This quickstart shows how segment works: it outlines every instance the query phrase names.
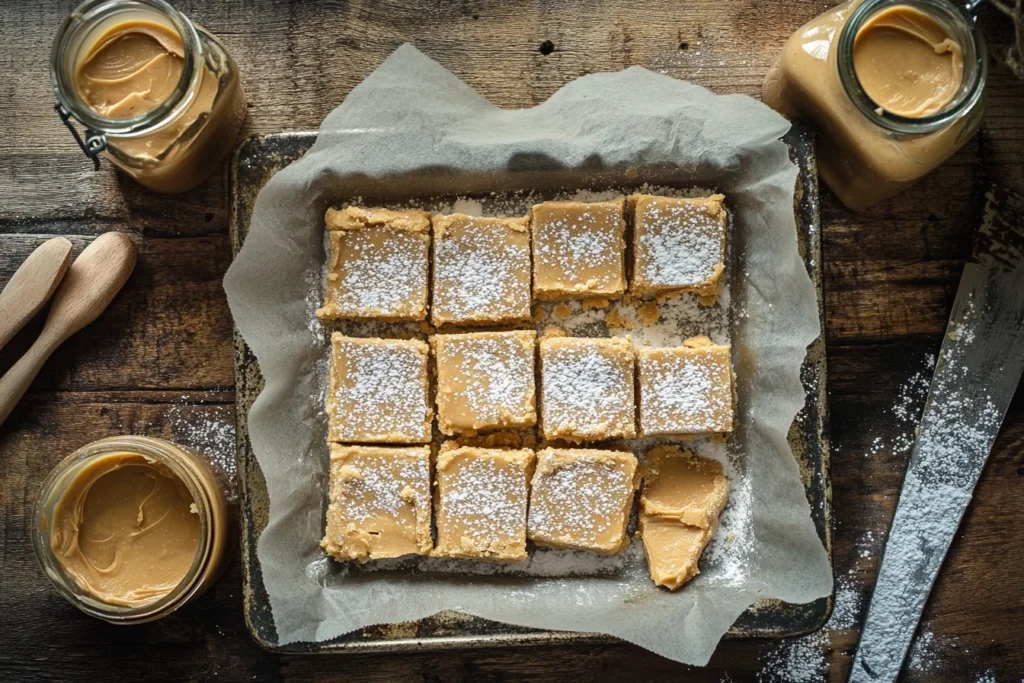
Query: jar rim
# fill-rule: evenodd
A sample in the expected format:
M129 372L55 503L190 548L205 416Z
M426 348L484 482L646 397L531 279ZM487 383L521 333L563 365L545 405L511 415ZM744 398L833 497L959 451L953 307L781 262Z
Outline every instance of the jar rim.
M925 134L940 130L955 122L973 108L981 98L987 78L987 56L986 45L982 31L970 9L978 3L969 6L947 0L866 0L855 8L841 29L838 45L836 62L840 81L848 97L861 114L871 122L886 130L906 134ZM957 97L943 110L935 114L922 117L906 117L886 110L869 96L863 87L854 67L853 50L856 37L866 22L882 11L896 6L907 6L921 11L944 24L958 22L963 28L962 35L968 37L972 54L964 54L965 74L971 75L961 86Z
M202 44L197 29L189 19L165 0L87 0L76 7L65 20L58 31L51 50L50 70L52 91L59 104L64 107L69 115L90 130L99 133L121 137L136 137L149 134L175 118L190 106L202 77L202 71L198 67L203 58ZM182 73L172 93L153 109L131 118L111 118L97 113L78 96L74 86L74 74L69 72L66 55L77 32L113 14L132 8L140 8L154 11L166 17L182 39L184 50Z
M202 579L215 544L213 502L201 478L181 462L191 455L184 448L164 439L140 436L119 436L106 438L86 444L61 461L44 480L34 507L32 542L37 559L47 577L65 599L87 614L114 623L129 624L150 621L166 615L188 602L202 586ZM97 458L117 453L134 453L167 466L180 480L192 496L200 521L199 544L189 568L176 586L165 595L142 605L131 607L102 602L79 589L77 581L62 569L51 548L52 522L49 515L55 502L56 489L67 477Z

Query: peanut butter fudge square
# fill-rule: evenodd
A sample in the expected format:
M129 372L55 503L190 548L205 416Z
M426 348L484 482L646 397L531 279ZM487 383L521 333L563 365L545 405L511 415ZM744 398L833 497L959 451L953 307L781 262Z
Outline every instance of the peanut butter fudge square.
M330 246L324 306L316 312L323 319L358 319L375 318L394 321L425 320L427 315L429 231L430 225L429 213L417 210L394 211L377 208L348 207L344 209L328 209L325 220Z
M433 216L434 251L433 297L431 318L434 325L453 324L491 324L529 320L531 313L530 235L527 218L484 218L458 214Z
M437 459L435 498L437 540L434 555L445 557L502 561L526 559L526 529L529 479L533 471L535 456L533 450L517 450L459 447L449 442L443 445Z
M478 432L506 428L521 428L536 425L534 364L536 331L521 331L434 335L431 340L435 356L437 384L436 396L439 429L446 435L474 435Z
M614 555L629 544L626 528L637 482L637 460L631 453L588 449L557 449L547 448L538 452L536 466L531 485L528 528L528 538L538 545L594 551Z
M363 562L372 559L393 558L411 554L427 555L432 550L431 519L430 447L374 447L331 444L330 500L326 518L326 531L322 546L328 554L339 560L356 560Z
M702 297L702 303L712 304L717 298L724 267L726 244L727 213L723 205L724 196L719 194L703 198L673 198L639 194L629 198L634 224L633 291L642 296L678 292L694 292Z
M652 579L657 584L675 591L699 573L698 565L701 554L716 531L720 515L728 502L729 486L721 464L709 459L694 457L691 453L676 446L657 446L648 453L641 469L643 487L640 501L639 530Z
M644 436L713 434L731 432L733 428L733 376L729 347L713 345L707 337L696 337L684 341L684 346L672 348L641 348L637 352L640 433Z
M571 201L561 202L545 202L534 206L532 210L532 225L534 280L534 294L539 299L553 300L593 296L602 297L618 297L625 291L624 259L625 199L613 201L589 203Z
M635 425L634 376L634 350L631 340L623 338L578 338L557 337L540 340L541 382L541 429L545 439L563 439L574 442L635 437Z
M431 439L432 411L428 394L428 344L418 340L408 340L347 337L335 332L332 336L332 360L326 404L328 419L328 440L334 442L373 443L428 443Z

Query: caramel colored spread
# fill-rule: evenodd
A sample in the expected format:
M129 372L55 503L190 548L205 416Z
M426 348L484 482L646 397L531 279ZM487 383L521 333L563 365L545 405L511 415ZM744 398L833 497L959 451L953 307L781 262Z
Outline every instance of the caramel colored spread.
M642 539L651 577L655 584L675 591L699 573L698 565L701 554L717 530L719 517L728 502L729 484L723 473L722 465L716 461L696 457L677 446L657 446L649 452L642 468L643 486L641 495L638 531Z
M114 25L96 41L80 61L76 82L79 93L96 113L112 119L129 119L151 111L169 98L181 78L184 60L184 46L179 35L167 27L151 22L132 22Z
M165 466L134 453L113 453L94 460L75 477L54 508L50 544L56 560L77 582L82 590L107 604L136 607L151 603L170 593L188 573L200 546L200 521L193 499L181 480Z
M112 119L128 119L151 111L168 99L174 91L181 77L184 61L184 47L181 37L171 28L152 22L133 21L115 25L97 40L80 61L77 82L79 93L96 113ZM170 123L147 135L131 138L117 138L117 147L127 155L145 160L161 159L190 127L194 126L201 116L204 120L211 115L218 90L218 79L210 70L203 68L203 80L194 100L185 112Z
M870 98L884 111L910 118L924 117L940 113L952 102L961 84L963 72L962 48L949 37L939 24L921 11L905 5L898 5L875 14L858 32L854 42L854 67L861 85Z

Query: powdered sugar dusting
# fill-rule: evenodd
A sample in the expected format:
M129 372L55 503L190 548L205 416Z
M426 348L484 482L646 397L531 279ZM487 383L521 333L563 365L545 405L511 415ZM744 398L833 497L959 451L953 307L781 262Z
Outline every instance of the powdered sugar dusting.
M468 538L476 548L490 548L520 539L525 544L527 504L527 483L524 468L503 462L500 458L485 456L462 456L448 467L438 471L439 488L438 535L439 547L449 535L449 541L458 547L459 536Z
M167 419L173 434L173 440L204 456L227 484L230 492L233 497L237 472L235 446L235 429L233 414L226 419L207 411L185 410L185 404L172 404L167 412ZM182 400L188 400L183 395Z
M538 452L537 474L533 477L528 525L531 537L539 537L549 541L556 540L569 545L607 548L618 540L614 535L624 533L627 521L627 504L633 497L633 469L620 462L582 451L545 451Z
M440 314L445 321L502 320L527 318L530 314L530 262L529 239L519 240L509 236L516 232L503 223L475 221L470 219L464 228L455 229L447 228L440 233L434 228L434 280L433 295L435 321Z
M633 363L631 350L604 347L588 339L570 344L542 345L542 425L546 436L574 436L582 438L605 438L634 435ZM628 359L623 361L622 353L628 353Z
M352 315L407 316L425 307L428 267L427 243L424 236L386 228L368 228L335 233L338 267L328 274L328 278L337 278L327 290L333 296L329 303L333 303L342 314Z
M837 579L833 612L829 622L819 630L805 636L786 640L770 649L762 658L762 669L758 672L757 679L760 683L817 683L826 680L829 669L829 655L832 650L831 633L846 632L856 627L863 613L865 597L851 577L853 572L852 568L850 574Z
M723 246L724 228L717 215L711 215L707 207L695 201L669 201L656 199L638 204L636 217L637 231L637 276L654 286L696 286L711 279L716 266L723 263Z
M365 340L337 337L334 343L336 351L335 362L340 364L342 373L336 368L337 383L333 395L335 410L331 417L338 440L359 442L397 435L417 440L424 432L424 421L429 413L426 376L426 354L408 342Z

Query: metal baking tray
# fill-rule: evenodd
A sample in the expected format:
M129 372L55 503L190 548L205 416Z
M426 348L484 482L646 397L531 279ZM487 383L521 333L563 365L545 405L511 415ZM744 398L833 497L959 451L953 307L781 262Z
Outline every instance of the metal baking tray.
M235 354L237 453L241 527L240 540L244 586L244 612L249 631L262 648L285 653L382 652L434 650L574 642L609 643L617 639L603 634L547 631L504 624L455 612L444 612L415 622L370 626L325 642L279 643L256 551L257 539L268 521L269 503L265 481L249 442L247 419L250 407L264 386L256 358L236 330L234 340ZM826 397L826 362L824 338L820 336L810 347L801 372L807 401L791 428L788 437L800 469L816 530L831 558L832 546L828 411ZM231 168L230 233L234 255L243 246L257 194L274 173L301 157L316 141L315 131L259 135L246 138L237 151ZM800 251L817 291L819 308L824 330L824 310L817 174L812 135L796 125L784 138L799 169L795 211ZM820 628L831 614L833 600L831 596L801 606L770 599L758 602L738 618L726 638L767 638L800 635Z

